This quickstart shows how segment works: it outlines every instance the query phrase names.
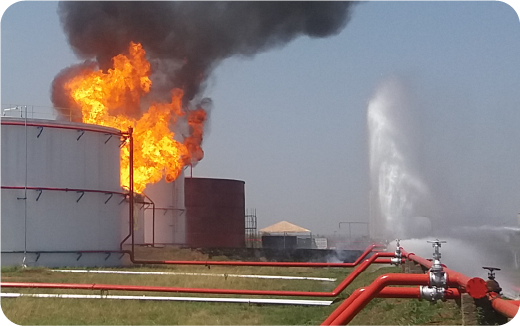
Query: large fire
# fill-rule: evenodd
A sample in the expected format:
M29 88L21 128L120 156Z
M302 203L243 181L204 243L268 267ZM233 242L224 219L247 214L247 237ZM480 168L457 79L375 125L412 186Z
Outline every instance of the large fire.
M164 177L169 183L177 178L185 166L202 159L203 152L200 146L202 141L203 126L207 113L201 108L194 110L182 110L183 91L179 89L172 90L171 103L152 103L144 114L139 113L140 99L149 92L152 84L150 77L150 64L145 57L145 51L139 43L130 43L128 55L119 54L113 58L113 67L106 72L99 70L84 69L80 74L67 82L64 86L74 103L81 109L82 122L111 127L126 131L130 127L134 127L134 190L139 193L143 192L147 184L158 182ZM121 186L129 190L129 149L127 145L121 148ZM170 126L175 124L181 118L186 120L189 126L190 132L183 140L175 140L175 135Z

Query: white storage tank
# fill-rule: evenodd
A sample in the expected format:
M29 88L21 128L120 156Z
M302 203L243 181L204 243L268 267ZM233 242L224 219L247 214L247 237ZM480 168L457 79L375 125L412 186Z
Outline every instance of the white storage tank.
M37 266L114 266L124 264L128 258L118 253L123 234L121 217L129 210L125 196L126 192L120 187L120 130L87 124L36 119L3 118L1 122L1 234L2 266L18 265Z
M135 209L139 211L134 216L134 221L135 243L139 245L149 245L162 246L174 245L186 245L186 215L184 203L184 173L181 172L178 178L172 182L167 182L163 179L159 182L147 185L145 190L141 197L136 198L136 204ZM142 202L141 206L139 202Z

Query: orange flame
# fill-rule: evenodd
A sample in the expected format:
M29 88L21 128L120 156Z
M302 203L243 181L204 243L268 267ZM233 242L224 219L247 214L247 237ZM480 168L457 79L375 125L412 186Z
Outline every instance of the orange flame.
M139 118L134 117L139 110L140 101L141 97L148 93L152 84L149 78L150 72L150 64L145 57L145 52L140 43L130 43L128 56L120 54L113 58L113 68L106 72L100 71L84 70L77 76L68 81L64 87L73 101L81 110L83 122L111 127L126 131L130 127L134 127L134 190L139 193L143 192L147 184L158 182L164 175L168 182L175 180L180 174L185 165L202 160L203 152L200 146L202 141L203 125L206 119L206 112L202 109L185 112L182 108L183 91L179 89L172 90L172 98L170 103L152 103L146 112ZM186 118L191 131L189 136L185 137L183 144L175 139L175 134L169 128L181 117ZM121 186L129 190L129 146L123 146L121 150Z

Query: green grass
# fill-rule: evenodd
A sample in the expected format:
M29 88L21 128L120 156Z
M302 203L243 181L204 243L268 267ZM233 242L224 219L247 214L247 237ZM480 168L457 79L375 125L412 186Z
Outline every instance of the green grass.
M197 325L319 325L341 303L337 302L327 307L266 305L219 303L181 302L158 302L125 300L77 299L50 299L21 297L1 299L1 306L4 313L12 322L21 325ZM281 280L221 277L215 276L148 275L124 275L84 273L56 273L44 268L2 268L2 281L124 284L207 288L312 291L332 291L350 272L352 268L301 268L213 266L209 269L203 266L173 266L140 266L123 269L141 271L169 271L210 273L282 275L322 277L337 277L337 282L328 282L304 280ZM435 324L452 325L461 324L460 310L454 302L448 302L432 305L428 302L409 299L374 299L358 315L351 323L359 325L422 325ZM380 274L400 272L399 267L382 267L373 265L356 279L339 297L344 298L357 288L368 285ZM2 292L99 294L99 291L45 289L17 289L5 288ZM115 295L155 295L188 296L191 294L173 293L143 293L124 291L109 291ZM331 300L332 298L307 297L307 299ZM303 299L295 297L285 297L292 299ZM212 296L193 294L197 296Z

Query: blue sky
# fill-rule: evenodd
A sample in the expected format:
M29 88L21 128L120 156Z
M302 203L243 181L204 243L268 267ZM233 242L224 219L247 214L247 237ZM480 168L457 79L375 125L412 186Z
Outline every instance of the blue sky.
M402 122L411 148L406 154L415 172L429 188L429 204L420 208L417 214L432 217L437 225L515 225L520 208L520 28L518 16L513 8L503 2L364 2L354 7L351 20L340 34L323 39L299 38L285 46L249 58L235 57L226 60L214 71L205 94L214 100L208 133L204 141L205 158L194 168L194 176L245 180L246 189L246 207L256 209L260 228L284 220L309 228L315 233L345 232L337 227L340 221L368 221L370 181L367 120L367 105L381 84L390 79L399 81L409 99L410 113ZM1 23L1 103L34 105L50 107L50 86L54 77L61 69L78 62L68 45L56 12L57 2L18 2L5 10Z

